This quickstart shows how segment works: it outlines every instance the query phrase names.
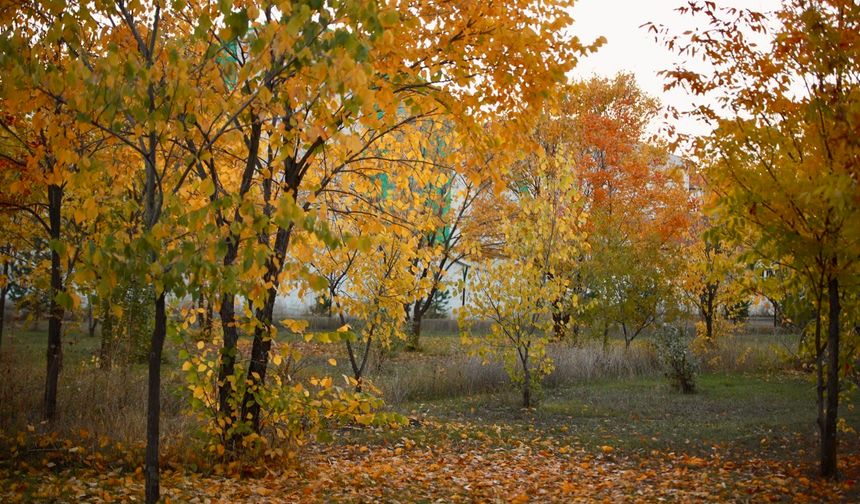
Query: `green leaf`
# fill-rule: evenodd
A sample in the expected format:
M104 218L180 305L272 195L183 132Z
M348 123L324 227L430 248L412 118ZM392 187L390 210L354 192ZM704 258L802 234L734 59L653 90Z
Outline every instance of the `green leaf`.
M55 299L58 304L66 310L71 310L73 307L73 299L68 293L64 291L59 291L56 296Z

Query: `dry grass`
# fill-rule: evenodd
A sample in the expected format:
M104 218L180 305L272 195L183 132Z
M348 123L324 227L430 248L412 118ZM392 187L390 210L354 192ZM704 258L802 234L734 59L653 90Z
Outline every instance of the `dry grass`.
M98 349L98 338L67 337L64 347L65 365L60 378L59 417L50 429L60 432L76 432L83 428L98 436L104 435L127 446L140 446L145 437L146 369L144 365L130 365L109 370L98 369L91 359ZM422 352L396 352L380 362L372 361L370 379L382 392L387 403L392 405L492 393L511 388L510 381L501 363L482 364L480 359L466 355L457 336L426 335L422 340ZM626 349L621 341L612 339L605 347L600 341L588 341L576 346L563 343L551 344L548 352L556 369L543 381L548 390L604 380L626 380L638 378L659 379L661 372L653 347L646 337ZM33 426L38 430L48 430L41 422L44 375L44 331L18 330L7 334L0 349L0 431L13 432ZM744 334L724 339L702 356L703 371L722 373L744 373L774 370L786 366L778 350L796 345L796 336L779 334ZM188 402L176 355L177 349L169 346L165 351L167 360L163 367L162 438L166 452L187 449L200 430L198 420L188 412ZM321 345L306 349L309 369L303 369L300 374L348 372L344 356L338 354L339 370L324 364L336 348Z
M428 400L493 392L508 386L509 379L503 367L499 363L482 364L480 359L461 354L447 356L449 358L411 359L407 365L399 365L395 362L389 363L383 372L371 377L374 383L380 388L387 403L396 404L409 401Z
M548 354L552 359L555 367L554 371L545 378L544 384L548 387L557 387L583 383L605 378L627 378L639 376L652 376L660 372L657 356L650 344L644 341L639 341L626 348L621 344L611 344L604 346L597 342L589 342L579 346L557 344L550 347Z
M144 445L147 385L145 365L134 365L114 368L109 370L99 369L89 357L94 353L94 341L79 340L76 344L73 339L64 346L64 364L59 381L57 419L49 426L42 421L45 370L35 352L37 335L26 333L17 335L16 340L5 341L0 356L0 430L12 433L33 428L38 432L48 430L73 436L83 429L95 437L107 436L112 442L131 447ZM187 447L187 439L197 430L195 418L187 414L187 400L182 390L181 377L169 366L165 366L162 382L162 442L166 453L174 448Z

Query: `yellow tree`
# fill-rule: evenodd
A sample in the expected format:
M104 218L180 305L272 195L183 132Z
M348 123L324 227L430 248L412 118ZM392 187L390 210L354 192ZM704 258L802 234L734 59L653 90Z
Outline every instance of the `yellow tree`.
M576 56L588 50L560 28L571 24L567 2L526 2L457 5L444 2L423 2L415 4L311 3L292 6L284 18L278 19L271 9L260 9L266 22L253 20L251 29L276 34L273 57L299 63L278 82L271 94L279 97L266 133L269 146L261 160L263 213L270 223L258 231L258 241L267 251L268 259L261 281L267 290L253 299L257 318L247 377L251 384L243 402L242 419L249 415L255 431L259 428L260 409L253 396L254 388L264 383L273 332L272 318L275 296L283 286L285 267L298 268L290 259L294 227L288 219L275 220L272 202L290 199L303 211L312 211L331 181L350 169L380 141L413 121L430 116L447 117L462 139L485 149L495 149L501 157L503 142L512 138L522 122L528 122L527 106L541 102L547 90L563 78L564 72L573 66ZM504 126L487 133L483 126L493 114L504 115L506 120L496 123ZM460 168L476 179L492 176L468 164ZM312 41L307 48L294 42Z
M495 357L503 360L512 380L521 387L524 408L534 405L532 393L540 384L541 378L553 368L545 350L556 323L552 316L559 299L566 297L569 305L575 308L578 302L576 294L570 294L571 280L565 269L584 249L584 215L581 209L575 173L561 168L559 162L563 152L539 152L526 169L514 172L511 187L504 195L508 203L497 221L503 230L505 243L499 256L486 258L469 280L470 299L458 315L463 332L464 342L486 359ZM482 336L471 333L472 323L487 319L491 322L490 335Z
M70 279L81 254L82 243L98 210L101 190L87 187L101 161L94 156L107 145L105 135L91 127L78 124L70 110L42 93L29 82L27 72L43 72L55 68L63 69L71 62L57 41L41 47L28 48L24 54L7 54L1 62L8 73L0 83L0 107L3 111L0 127L0 180L6 189L0 200L0 212L20 214L18 218L9 219L6 229L10 238L15 234L19 235L18 245L29 243L33 250L48 246L50 257L47 286L49 309L47 363L43 414L48 421L56 417L57 392L62 359L63 320L66 312L79 305L74 289L69 289ZM23 19L15 18L9 22L18 31L12 40L2 40L7 47L14 47L24 36L42 40L48 37L45 27L37 23L28 23ZM4 264L4 276L8 274L11 263L7 260ZM25 70L16 66L21 62L31 65Z
M691 113L715 128L698 143L700 157L714 162L706 174L718 199L718 218L736 243L746 243L756 255L792 267L803 279L816 302L815 346L818 388L818 420L821 441L820 470L823 477L837 477L837 426L841 363L846 357L839 354L845 327L851 327L857 315L842 309L856 306L845 302L857 286L860 233L858 170L860 146L856 137L860 86L856 65L860 44L860 4L842 0L787 0L771 15L743 9L718 8L714 2L692 2L680 10L703 24L697 29L678 35L656 25L651 28L686 60L665 74L669 87L680 86L702 99ZM706 72L697 72L689 63L697 54L710 65ZM822 340L821 325L827 321L826 341Z
M706 345L713 345L718 338L726 333L728 320L735 315L731 312L750 295L744 287L744 267L740 252L721 241L718 229L705 229L706 220L701 219L698 228L694 228L689 243L681 250L686 259L678 277L678 287L688 303L695 307L700 317L700 322L697 326L697 334Z

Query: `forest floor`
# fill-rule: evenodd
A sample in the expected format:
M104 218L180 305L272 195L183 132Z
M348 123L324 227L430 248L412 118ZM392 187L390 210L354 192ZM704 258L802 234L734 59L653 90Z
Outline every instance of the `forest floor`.
M815 426L814 386L807 375L781 368L749 371L709 371L699 377L697 394L683 395L670 389L660 375L614 376L547 388L537 409L522 410L513 391L497 390L442 398L411 393L390 407L411 419L410 425L398 429L352 428L337 431L331 443L310 445L295 462L252 461L239 470L188 465L186 456L171 455L189 445L174 444L165 455L162 488L168 502L587 502L722 501L743 502L860 501L860 412L853 406L860 397L855 391L840 408L845 432L840 433L840 480L831 483L816 478L817 434ZM24 429L9 430L2 404L0 421L0 502L142 502L141 444L114 442L92 426L52 434L36 422ZM31 393L38 392L39 344L20 337L0 353L1 371L31 360L32 379L9 371L0 381L0 392L14 389L7 379L35 381ZM66 352L67 369L90 359L94 346L83 337L77 347ZM447 338L431 342L423 358L450 359ZM179 428L188 437L189 426L166 417L166 432ZM143 421L142 406L130 399L131 417ZM129 387L137 388L143 368L130 371ZM167 415L182 416L182 410L167 407ZM411 362L419 357L408 353L401 358Z

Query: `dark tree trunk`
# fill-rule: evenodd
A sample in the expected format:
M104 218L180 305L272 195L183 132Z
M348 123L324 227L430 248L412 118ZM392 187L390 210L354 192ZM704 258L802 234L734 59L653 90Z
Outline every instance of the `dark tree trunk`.
M368 361L372 340L372 331L367 337L361 358L360 365L358 362L354 350L350 341L346 341L347 352L356 382L355 388L355 392L362 392L362 378Z
M113 301L112 297L103 298L101 309L102 317L101 342L99 359L101 368L106 370L111 368L115 351L116 334L115 333L116 327L115 318L111 310Z
M3 334L5 322L5 316L6 302L8 291L8 286L4 286L0 291L0 347L2 347ZM7 270L4 266L4 272Z
M56 416L57 392L62 356L62 324L64 313L64 308L57 300L57 296L64 290L61 269L61 257L56 248L61 235L61 215L63 192L62 187L55 185L50 185L48 189L49 203L49 219L50 235L55 244L51 247L50 296L50 308L48 334L47 363L47 369L44 399L44 415L47 420L53 420Z
M708 342L712 341L713 335L713 316L711 311L709 314L705 316L706 334L706 339Z
M270 286L267 291L266 299L262 307L255 310L257 324L255 328L250 361L247 376L248 384L242 401L241 420L250 419L253 431L259 433L260 425L260 405L255 396L256 392L265 382L269 352L271 347L273 312L279 285L279 277L283 267L293 227L292 223L277 228L271 257L268 259L263 282ZM294 179L298 170L293 159L287 159L289 168L285 170L291 195L295 198L297 191L298 181ZM265 203L264 213L269 218L274 210L271 204L272 178L263 180L263 196ZM258 236L258 240L261 244L268 245L271 237L264 233Z
M714 331L714 320L716 308L714 304L716 297L716 292L719 286L712 284L708 284L705 288L705 293L703 294L704 300L701 311L702 317L705 323L706 331L706 340L709 344L713 341Z
M410 323L410 328L407 342L406 349L410 351L416 351L420 349L421 326L422 326L423 317L431 303L433 292L431 292L426 299L418 299L410 305L406 305L405 309L407 318ZM426 276L426 268L424 274Z
M528 364L527 356L522 362L524 369L524 378L522 394L523 398L523 408L529 408L532 406L531 389L531 373Z
M564 303L559 299L553 303L552 317L553 321L553 331L554 335L557 340L563 340L566 336L571 316L569 312L565 310Z
M837 429L839 382L839 364L840 314L841 308L840 304L838 279L834 276L828 281L828 300L829 304L827 350L826 409L822 432L820 470L823 477L834 479L837 475Z
M221 321L223 336L223 348L221 352L221 362L219 370L219 411L227 415L230 411L229 399L235 388L229 379L235 374L235 367L238 337L238 330L235 324L235 296L231 293L223 293L219 313Z
M418 350L420 347L420 341L424 311L419 309L420 302L416 302L414 307L412 320L411 323L411 328L408 348L412 350Z
M257 310L255 314L259 323L255 329L248 372L248 379L249 383L242 402L242 419L250 419L252 429L257 433L260 429L260 405L255 396L256 391L265 384L269 352L271 347L272 337L270 330L272 326L273 312L277 289L270 289L264 306Z
M0 346L2 346L3 332L4 331L5 319L6 301L10 286L9 274L11 269L11 264L9 260L4 260L3 265L3 274L6 279L6 282L2 288L0 288ZM4 253L10 253L8 248L4 248Z
M256 324L247 376L248 384L242 401L241 420L250 420L253 431L259 433L260 427L260 405L255 396L257 391L265 382L269 353L273 336L271 331L272 327L274 306L278 290L278 277L282 269L292 229L292 223L285 228L281 226L277 231L273 251L274 255L267 261L267 270L263 280L271 286L267 291L266 299L263 306L255 310ZM266 238L261 236L261 242L267 242ZM268 189L263 190L268 193Z
M825 422L824 370L823 355L825 348L821 345L822 305L822 296L819 289L819 292L816 307L814 340L815 348L816 384L817 412L817 423L819 430L820 440L823 440L825 436L824 430Z
M88 296L87 301L88 304L87 309L87 319L88 337L95 337L95 334L98 323L98 319L95 315L92 296Z
M604 320L603 324L602 339L602 347L604 352L607 350L609 342L609 322Z
M221 353L219 371L219 411L223 414L233 414L230 410L229 400L234 390L234 384L229 380L235 373L235 363L237 358L238 330L235 319L235 293L229 290L221 294L221 303L219 309L223 338L223 347ZM262 123L257 120L256 116L252 116L253 120L249 137L245 141L248 151L239 192L239 197L244 197L252 186L253 175L258 163L259 148L262 131ZM223 260L224 269L231 268L238 256L240 238L237 233L231 231L226 238L227 251ZM243 221L241 212L236 208L233 215L233 222L241 224ZM227 221L221 221L221 225L228 225Z
M147 503L155 503L160 499L159 476L159 457L160 405L160 370L163 348L166 336L166 318L165 293L161 292L155 300L155 321L148 358L148 365L149 369L148 380L147 415L147 442L145 458L145 494Z

